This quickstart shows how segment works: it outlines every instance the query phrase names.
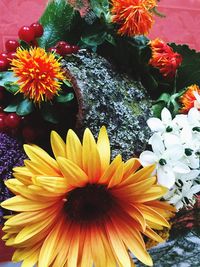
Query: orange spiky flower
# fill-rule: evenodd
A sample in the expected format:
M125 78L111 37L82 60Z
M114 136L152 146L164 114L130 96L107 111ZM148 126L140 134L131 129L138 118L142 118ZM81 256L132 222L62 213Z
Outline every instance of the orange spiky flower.
M180 110L180 114L181 113L187 114L190 109L194 107L200 109L200 103L198 103L195 94L195 92L200 95L200 89L198 85L195 84L188 87L187 88L184 94L180 97L179 102L181 103L182 107Z
M135 36L136 35L143 35L148 34L148 33L152 26L154 21L152 12L151 11L157 4L156 0L112 0L112 7L111 12L113 16L112 21L120 25L118 32L121 35Z
M110 163L110 146L106 128L102 126L97 142L88 128L84 131L82 145L74 131L69 130L66 139L66 144L56 132L51 133L51 144L55 158L53 158L40 148L34 145L25 145L25 150L30 160L25 160L25 167L15 167L14 172L15 179L10 179L5 183L16 196L1 203L2 207L16 212L8 218L3 229L6 233L3 238L8 246L14 246L16 250L13 256L13 261L23 261L23 266L54 267L66 266L71 267L90 267L94 266L111 267L117 266L124 267L134 267L130 251L141 261L147 265L152 266L152 259L148 253L143 238L143 234L159 242L164 241L154 230L169 226L168 220L175 211L174 207L165 202L158 200L169 190L157 184L156 177L151 174L156 166L152 165L140 168L139 160L132 158L125 163L120 155L116 156Z
M157 39L151 41L150 46L151 44L152 53L152 57L149 62L149 64L156 68L158 68L161 74L165 77L171 79L175 76L176 72L176 71L181 64L182 62L182 57L179 53L175 53L172 48L163 41L158 38L155 38Z
M55 95L58 95L58 93L61 89L61 81L65 78L58 58L58 61L53 53L46 53L43 48L38 47L36 48L30 48L30 50L18 48L16 54L16 58L12 60L11 64L11 68L18 80L17 82L20 86L19 92L23 93L26 97L32 100L36 103L41 103L41 101L47 101L52 100Z

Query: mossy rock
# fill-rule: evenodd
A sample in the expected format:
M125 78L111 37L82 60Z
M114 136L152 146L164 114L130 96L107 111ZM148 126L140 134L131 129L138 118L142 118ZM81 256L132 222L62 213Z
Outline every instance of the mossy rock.
M150 136L146 121L151 115L151 102L144 88L140 82L135 81L126 74L118 73L110 63L104 58L94 53L89 53L82 49L78 54L66 57L63 61L63 66L66 70L67 76L70 77L77 98L78 106L78 111L76 128L78 133L82 133L85 128L89 127L94 134L97 135L100 127L104 125L106 126L109 134L113 155L122 154L123 158L126 159L143 151Z

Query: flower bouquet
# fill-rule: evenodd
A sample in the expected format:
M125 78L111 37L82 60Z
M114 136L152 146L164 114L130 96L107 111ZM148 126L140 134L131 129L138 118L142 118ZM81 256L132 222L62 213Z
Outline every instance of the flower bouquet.
M158 10L158 1L154 0L51 0L48 4L39 22L19 28L19 40L7 40L6 45L7 52L0 53L0 99L1 103L0 124L0 198L1 204L0 217L4 234L2 238L6 245L15 249L12 262L22 262L22 266L57 267L128 267L145 265L166 266L179 266L184 263L188 266L199 266L199 259L200 175L200 82L199 74L200 54L185 45L168 44L160 39L150 40L146 37L154 22L154 15L161 15Z

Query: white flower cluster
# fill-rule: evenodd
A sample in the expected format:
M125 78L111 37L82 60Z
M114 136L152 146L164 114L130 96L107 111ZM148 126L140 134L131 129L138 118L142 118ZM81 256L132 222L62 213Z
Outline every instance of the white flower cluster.
M200 192L200 111L196 108L191 108L187 115L183 114L177 115L172 120L172 115L168 109L164 108L161 113L161 120L157 118L150 118L147 123L153 133L148 143L152 146L152 151L145 151L141 153L140 158L141 163L144 167L150 164L156 164L156 171L158 183L169 188L169 192L165 195L165 199L176 206L177 210L190 204L194 204L196 193Z

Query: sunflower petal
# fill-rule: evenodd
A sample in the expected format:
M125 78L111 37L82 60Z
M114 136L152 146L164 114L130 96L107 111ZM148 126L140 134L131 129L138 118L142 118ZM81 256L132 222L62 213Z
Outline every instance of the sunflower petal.
M101 177L100 176L99 183L109 183L109 182L112 178L114 174L115 172L116 174L116 168L117 170L118 166L122 164L122 159L121 155L116 156L115 158L109 166Z
M55 157L61 156L62 157L66 157L65 146L65 144L62 138L54 131L52 131L51 134L51 146Z
M41 170L42 168L43 170L44 166L52 171L52 175L60 175L60 172L57 163L53 158L49 156L49 154L45 152L45 151L40 148L36 146L26 145L24 145L24 149L26 153L30 159L31 161L35 162L41 166Z
M104 125L100 130L97 142L97 147L99 152L101 163L101 173L102 173L108 168L110 161L110 144L106 128Z
M82 153L83 165L83 169L88 176L90 182L93 183L94 183L99 180L99 178L101 174L101 163L99 154L95 140L92 134L89 129L86 129L84 133L83 140L83 149Z
M80 141L76 134L70 129L67 134L66 141L66 154L67 158L76 164L81 168L82 168L82 146Z
M58 156L57 161L62 172L67 181L68 185L75 186L81 186L85 185L88 181L89 180L88 177L84 171L77 165L71 161L67 159L60 157L59 158Z

